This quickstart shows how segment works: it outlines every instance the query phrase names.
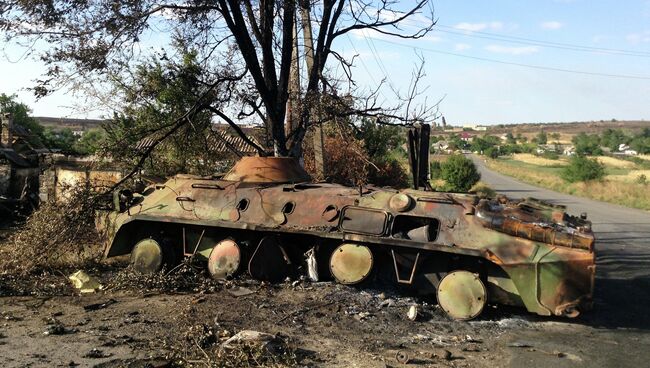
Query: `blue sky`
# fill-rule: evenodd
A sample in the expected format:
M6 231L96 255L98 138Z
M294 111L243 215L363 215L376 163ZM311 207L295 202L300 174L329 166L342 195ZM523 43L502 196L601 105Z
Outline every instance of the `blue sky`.
M431 102L446 95L439 108L451 124L485 124L615 119L650 119L650 0L549 0L527 1L505 0L434 0L439 27L423 39L416 41L389 39L377 34L357 33L341 40L337 46L345 55L359 54L354 71L359 86L371 88L388 73L387 81L402 89L407 88L411 69L417 60L414 48L426 59L426 76L423 83L430 86L426 93ZM5 54L0 56L1 79L0 92L18 94L20 99L32 107L35 115L95 117L98 113L80 114L66 108L84 96L74 96L61 92L37 102L22 88L28 87L43 69L39 63L30 61L10 62L19 59L20 51L13 47L5 47ZM627 78L554 71L504 64L511 63L599 74L640 77ZM539 44L554 43L561 48L548 47ZM390 100L390 91L386 88L383 94Z

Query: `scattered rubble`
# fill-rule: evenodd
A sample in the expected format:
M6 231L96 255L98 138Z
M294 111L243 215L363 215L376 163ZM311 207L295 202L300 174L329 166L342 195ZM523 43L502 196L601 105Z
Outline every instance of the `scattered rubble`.
M63 335L77 333L79 329L73 328L69 328L65 327L62 323L53 317L49 317L51 318L46 319L47 326L45 332L44 330L43 335Z
M410 361L410 357L408 353L400 350L396 353L395 358L396 359L398 363L404 364L408 364Z
M250 295L255 293L257 292L248 288L244 287L235 286L235 287L226 290L230 293L230 294L236 297L240 297Z
M95 303L86 305L82 308L86 311L93 311L103 309L118 302L114 299L109 299L108 301L100 303Z
M79 290L82 293L92 293L103 288L103 286L98 282L96 278L92 277L82 270L80 270L69 276L69 280L71 281L74 288Z
M85 354L82 356L85 358L94 358L92 359L106 358L112 356L112 354L108 353L106 353L103 351L96 348L93 348Z

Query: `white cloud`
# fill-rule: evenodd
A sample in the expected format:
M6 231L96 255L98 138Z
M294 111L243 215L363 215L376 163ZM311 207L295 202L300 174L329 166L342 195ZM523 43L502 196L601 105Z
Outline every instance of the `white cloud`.
M511 47L499 45L489 45L484 48L490 52L506 54L517 55L526 55L536 53L539 51L539 47L534 46Z
M471 45L462 43L456 43L454 47L455 51L462 51L467 50L471 48Z
M627 35L626 38L627 41L634 44L650 42L650 30L646 30L646 31L638 33L632 33Z
M503 23L498 21L492 21L494 22L472 23L464 22L456 24L454 28L465 31L472 32L486 30L499 30L503 28Z
M540 24L541 28L548 30L555 30L559 29L563 27L563 25L561 22L557 21L545 21Z

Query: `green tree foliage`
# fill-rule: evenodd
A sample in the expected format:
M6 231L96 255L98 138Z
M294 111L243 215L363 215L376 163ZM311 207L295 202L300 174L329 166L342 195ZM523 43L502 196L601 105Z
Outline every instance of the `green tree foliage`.
M542 130L535 136L534 141L534 143L541 144L547 144L548 138L547 133Z
M550 134L550 138L554 140L555 142L559 141L560 137L560 133L555 132Z
M475 152L483 152L491 147L497 146L500 142L499 138L494 136L486 135L482 137L475 137L470 145L470 149Z
M409 179L408 174L400 160L394 157L388 156L386 157L377 159L373 162L377 169L372 165L369 166L368 175L368 182L380 186L389 186L395 188L405 188L409 186Z
M431 161L430 164L430 174L431 180L441 179L442 177L442 170L441 163L438 161Z
M631 149L635 150L640 154L650 154L650 128L644 128L640 133L632 138L629 144Z
M388 153L397 150L403 152L402 146L406 141L404 129L398 126L379 124L370 119L365 118L362 119L357 132L357 138L363 139L368 154L371 158L384 157L388 155Z
M475 184L480 180L481 176L473 162L463 155L455 154L457 155L451 155L441 166L441 176L446 182L446 190L461 192L466 192Z
M202 69L200 73L191 72L206 90L219 95L218 104L202 100L192 106L191 114L209 110L223 119L227 117L234 122L246 117L268 128L268 134L277 155L301 157L303 139L313 123L351 116L391 116L404 122L413 120L412 112L419 111L416 118L424 118L431 112L428 108L407 110L412 105L397 101L387 101L378 106L374 92L369 95L356 88L341 94L331 93L331 86L343 83L337 74L329 72L333 63L352 64L352 57L342 57L337 38L366 29L401 38L418 39L432 31L435 23L432 4L427 0L417 1L409 5L396 1L131 1L10 0L0 2L0 27L4 42L39 45L29 50L47 64L47 70L34 88L37 94L46 95L56 87L90 84L96 92L113 81L128 79L136 73L142 76L143 70L133 70L144 60L157 57L151 47L140 47L141 41L155 34L157 48L169 50L172 43L180 40L198 52ZM301 56L309 49L314 61L309 70L302 73L301 103L293 111L298 121L293 132L288 132L285 126L289 96L293 93L289 80L295 57L292 46L295 39ZM163 83L160 87L174 96L173 105L159 106L165 99L164 92L156 93L157 106L139 112L136 121L146 112L153 116L159 112L177 111L178 103L185 105L181 95L174 92L173 79L155 70L156 64L150 60L146 62L161 79L152 74L150 81ZM306 38L301 31L294 37L293 21L298 17L313 24ZM177 119L172 135L182 123L196 126L203 117L184 118L186 110L172 118ZM347 66L347 84L356 85ZM421 94L414 83L411 89L413 96ZM130 113L121 113L122 117L129 119L136 118ZM324 105L330 107L337 105L348 109L325 109ZM117 91L113 98L120 99L125 91ZM168 123L170 118L165 113L162 120ZM259 153L267 153L258 147Z
M104 144L106 137L106 132L102 129L93 129L86 132L74 143L73 148L76 153L83 155L92 155L96 153L100 150Z
M130 166L135 164L140 154L146 147L136 152L135 147L144 140L155 141L161 138L161 132L174 125L175 119L191 109L207 88L199 78L204 72L197 62L195 52L184 50L180 45L178 51L183 55L180 61L173 61L166 58L152 58L138 66L133 80L128 87L120 89L121 83L115 87L125 95L126 105L121 113L116 113L110 123L105 126L107 152L113 157ZM208 150L208 138L212 125L212 113L206 109L187 117L192 123L183 125L155 148L150 160L146 161L145 170L153 175L167 176L182 172L203 175L208 175L222 169L219 163L226 157L216 157L215 153Z
M576 154L581 155L601 155L604 153L600 147L600 137L596 134L590 135L582 132L577 135L573 137L572 141L575 146Z
M540 155L544 158L552 160L558 160L559 158L559 156L557 152L553 151L545 151Z
M498 147L489 147L484 151L484 155L490 158L495 159L499 157L499 151Z
M506 137L506 142L507 144L511 144L513 145L517 143L517 141L513 135L512 132L507 132Z
M372 120L364 118L359 125L356 136L358 140L363 141L365 150L368 158L374 165L369 165L368 170L368 182L381 186L388 186L400 188L408 186L408 175L402 164L406 159L406 154L402 146L406 140L405 135L405 130L399 126L395 126L379 124Z
M449 143L449 148L453 150L457 149L461 150L469 148L469 146L467 142L463 141L459 135L455 134L451 134L448 139Z
M14 124L21 126L29 130L31 136L27 139L31 143L38 143L43 136L44 129L38 122L37 120L30 116L31 110L27 105L18 101L16 95L7 95L3 93L0 96L0 113L4 114L8 113L12 114Z
M11 113L13 118L13 123L27 129L31 133L27 138L28 142L35 145L43 144L47 148L60 150L66 154L82 154L82 155L94 153L100 137L98 132L88 131L89 136L84 135L80 138L73 133L71 129L55 130L41 126L37 120L30 116L31 110L27 105L17 101L17 96L13 95L0 94L0 113Z
M608 128L602 132L600 144L608 148L613 151L617 151L620 144L629 144L630 138L620 129L614 129Z
M43 131L43 141L45 145L49 148L54 149L58 149L67 154L76 154L74 147L78 139L74 134L71 129L67 128L57 131L48 128Z
M526 143L522 144L507 144L500 147L500 155L508 155L518 153L531 153L535 151L536 145L531 143Z
M563 170L561 173L561 177L568 182L576 182L602 179L605 175L605 166L595 159L590 159L580 155L576 155L571 158L568 165Z

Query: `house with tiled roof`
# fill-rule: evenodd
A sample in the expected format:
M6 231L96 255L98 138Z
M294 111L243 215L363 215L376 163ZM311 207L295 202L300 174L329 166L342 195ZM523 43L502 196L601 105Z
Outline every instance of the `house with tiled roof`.
M0 199L4 201L24 200L32 195L37 194L39 184L38 180L40 159L43 154L49 152L38 139L34 139L30 131L19 125L15 125L9 115L1 116L0 131Z

